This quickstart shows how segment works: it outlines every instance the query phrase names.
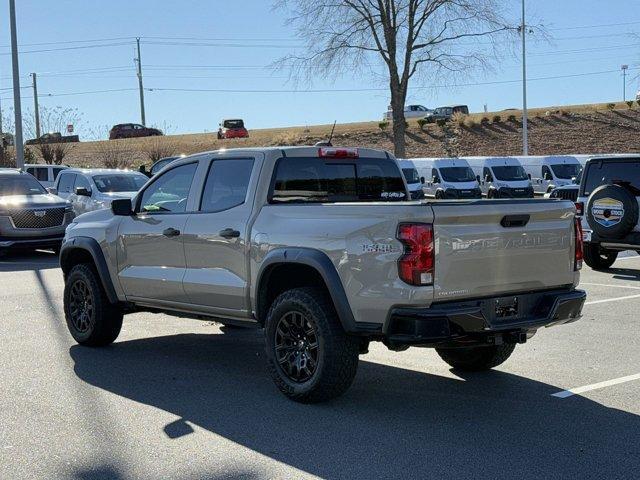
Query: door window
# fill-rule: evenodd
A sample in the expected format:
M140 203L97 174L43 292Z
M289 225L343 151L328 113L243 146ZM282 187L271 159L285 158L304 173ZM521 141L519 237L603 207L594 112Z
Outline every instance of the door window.
M484 181L489 182L493 182L493 177L489 168L488 167L484 167L483 170L483 175Z
M197 168L197 163L189 163L191 164L182 165L167 171L158 177L143 193L140 204L140 211L150 213L182 213L186 211L186 205L194 175Z
M251 159L228 159L226 160L216 160L212 162L205 185L200 206L200 210L204 212L218 212L232 208L242 204L245 202L254 161Z
M39 181L48 181L48 167L31 167L27 169L27 173L31 174L32 175Z
M53 174L53 180L54 182L57 178L59 174L65 168L58 168L54 167L52 170Z
M439 177L438 170L434 168L432 170L432 182L435 183L440 183L440 179Z
M59 193L71 193L73 189L76 175L72 173L66 173L62 172L59 177L57 189Z
M74 191L74 193L77 188L85 188L90 191L92 190L89 180L82 175L76 175L76 178L73 190Z
M544 165L543 167L542 165L542 178L545 180L552 180L553 178L551 171L548 166Z

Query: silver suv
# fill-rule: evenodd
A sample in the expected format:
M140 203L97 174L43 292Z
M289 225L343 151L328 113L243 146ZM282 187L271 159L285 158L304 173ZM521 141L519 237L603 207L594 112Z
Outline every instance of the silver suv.
M64 200L47 192L43 186L30 174L14 170L2 169L0 173L0 254L11 248L47 248L58 251L66 228L73 218L73 214L70 205Z
M225 324L264 328L267 364L276 385L289 398L306 403L329 399L346 391L356 375L359 354L366 352L370 341L379 341L397 352L415 346L435 348L444 361L461 370L488 370L507 360L517 344L528 341L539 328L578 320L586 293L576 289L582 260L581 235L572 202L552 200L409 201L407 186L396 160L386 152L367 149L323 147L291 147L283 148L223 150L193 155L169 164L132 199L113 200L110 209L86 213L69 226L59 259L65 278L64 308L68 329L77 342L91 346L107 345L117 339L125 313L147 311L216 320Z

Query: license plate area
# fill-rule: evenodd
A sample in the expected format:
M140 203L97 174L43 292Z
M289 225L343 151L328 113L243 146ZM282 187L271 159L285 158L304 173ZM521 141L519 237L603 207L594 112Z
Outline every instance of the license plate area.
M519 317L519 302L518 297L509 297L497 299L494 302L494 310L495 318L501 320L515 318Z

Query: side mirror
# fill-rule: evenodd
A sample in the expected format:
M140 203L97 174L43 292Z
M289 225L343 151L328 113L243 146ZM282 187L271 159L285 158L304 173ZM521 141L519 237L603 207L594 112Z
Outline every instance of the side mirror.
M111 202L111 209L113 214L117 216L131 216L133 213L133 211L131 199L116 199Z
M553 179L552 175L548 172L547 171L544 175L544 179L545 181L549 181L553 180Z
M90 197L91 195L91 190L84 187L77 187L75 190L75 194L79 196L83 196Z
M531 179L531 174L527 174L529 179L530 181Z
M46 189L48 193L53 195L57 195L58 193L57 189L53 187L48 187Z
M423 185L425 182L425 177L423 176L419 178L421 179L420 180Z
M476 179L479 184L481 181L481 179L479 175L476 175Z

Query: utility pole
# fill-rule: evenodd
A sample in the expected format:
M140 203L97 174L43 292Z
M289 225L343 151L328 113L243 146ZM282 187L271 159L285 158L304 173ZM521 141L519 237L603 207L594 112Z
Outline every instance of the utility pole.
M40 129L40 125L39 106L38 102L37 83L36 74L35 72L31 74L32 78L33 93L34 99L34 104L35 126L35 132L36 138L40 138L41 134Z
M17 38L15 4L15 0L9 0L10 14L11 45L12 61L13 92L14 98L15 130L14 140L16 155L16 166L20 169L24 169L24 151L22 125L21 98L20 97L20 83Z
M523 155L527 156L529 151L528 140L528 122L527 99L527 82L526 59L526 27L525 4L525 0L522 0L522 22L521 26L522 44L522 66L523 88L523 114L522 118L523 136Z
M623 102L626 102L626 74L629 67L629 65L625 64L621 66L621 67L623 75Z
M144 92L142 76L141 56L140 41L140 37L136 37L137 47L137 57L136 61L137 65L137 74L139 82L140 109L141 117L141 122L143 126L146 126L145 110L144 97Z

